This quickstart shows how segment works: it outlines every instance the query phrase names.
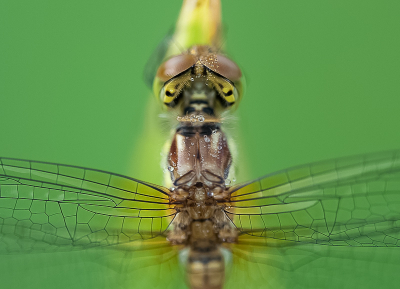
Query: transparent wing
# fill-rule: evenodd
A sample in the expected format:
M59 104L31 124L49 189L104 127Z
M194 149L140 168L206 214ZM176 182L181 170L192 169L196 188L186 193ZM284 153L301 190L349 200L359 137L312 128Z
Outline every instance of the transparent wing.
M143 74L143 78L147 86L152 90L154 79L156 75L158 68L161 64L165 57L167 51L170 46L175 44L178 45L174 40L173 37L174 28L171 28L158 45L156 49L152 53L145 66Z
M169 208L168 189L116 174L86 168L41 162L4 158L0 158L0 252L38 251L42 250L47 251L69 248L84 248L113 245L151 238L162 235L175 213L174 209Z
M263 177L251 182L231 188L231 205L225 209L227 214L237 228L243 233L266 238L272 242L266 242L272 244L277 240L333 245L358 246L400 246L400 151L395 151L326 161L297 167L272 174Z

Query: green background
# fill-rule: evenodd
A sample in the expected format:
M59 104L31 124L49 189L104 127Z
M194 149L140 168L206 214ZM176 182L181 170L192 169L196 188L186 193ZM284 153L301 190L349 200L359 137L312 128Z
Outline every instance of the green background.
M240 130L232 136L238 141L240 158L237 162L240 175L252 178L294 165L341 156L400 148L400 58L399 21L400 3L396 1L345 0L325 1L223 1L223 17L226 28L227 51L242 67L247 80L247 90L233 123ZM139 144L143 131L143 124L150 92L143 80L143 70L148 59L159 42L173 25L182 1L54 1L37 1L0 0L0 155L5 156L70 164L107 170L160 184L159 152ZM107 252L66 253L0 256L0 283L6 288L147 288L157 285L161 288L174 288L180 277L178 267L169 264L138 269L134 261L109 262L98 256ZM272 264L239 264L233 271L226 287L278 288L389 288L399 284L400 249L379 249L319 248L317 254L324 256L293 271L280 269ZM153 155L146 168L135 159L139 155ZM280 252L274 252L283 263L292 258ZM122 252L115 252L115 260L121 257ZM149 167L154 174L148 175Z

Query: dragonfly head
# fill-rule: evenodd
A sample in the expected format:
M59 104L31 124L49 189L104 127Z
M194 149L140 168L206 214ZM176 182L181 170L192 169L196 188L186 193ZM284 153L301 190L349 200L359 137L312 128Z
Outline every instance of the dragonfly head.
M243 79L241 70L236 63L218 51L207 45L195 45L185 52L181 54L173 56L168 59L159 66L153 86L154 93L167 108L173 108L180 107L185 109L193 96L199 101L198 87L200 82L203 92L203 101L214 102L214 100L207 91L211 90L217 95L217 99L222 110L230 109L237 106L243 92ZM196 94L190 93L194 86L196 87ZM213 103L210 103L209 107L215 107Z

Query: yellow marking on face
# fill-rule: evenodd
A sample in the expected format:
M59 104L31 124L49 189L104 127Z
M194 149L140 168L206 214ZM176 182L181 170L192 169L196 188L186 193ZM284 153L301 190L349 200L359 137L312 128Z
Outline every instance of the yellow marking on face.
M227 103L231 104L235 103L237 99L236 98L237 92L235 87L230 81L209 71L207 71L207 78L209 82Z
M190 86L191 84L191 72L189 69L189 71L180 76L174 78L169 81L165 84L163 90L162 88L160 97L165 104L168 104L172 102L175 98L179 96L180 92L186 87Z

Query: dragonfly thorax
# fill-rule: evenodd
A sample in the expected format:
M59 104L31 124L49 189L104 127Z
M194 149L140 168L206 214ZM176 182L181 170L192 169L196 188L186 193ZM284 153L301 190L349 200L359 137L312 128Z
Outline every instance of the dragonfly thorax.
M225 134L221 130L219 124L213 123L204 123L200 126L196 125L191 125L186 123L177 129L173 138L170 148L167 161L171 180L174 187L178 187L185 186L190 187L200 183L211 188L223 186L228 176L232 160L230 152Z
M217 185L213 187L209 187L201 183L197 183L196 185L190 187L184 186L179 187L171 189L170 199L170 203L174 204L178 203L183 204L183 202L185 206L201 206L205 205L207 206L216 205L220 201L229 201L229 193L227 188L223 185Z

